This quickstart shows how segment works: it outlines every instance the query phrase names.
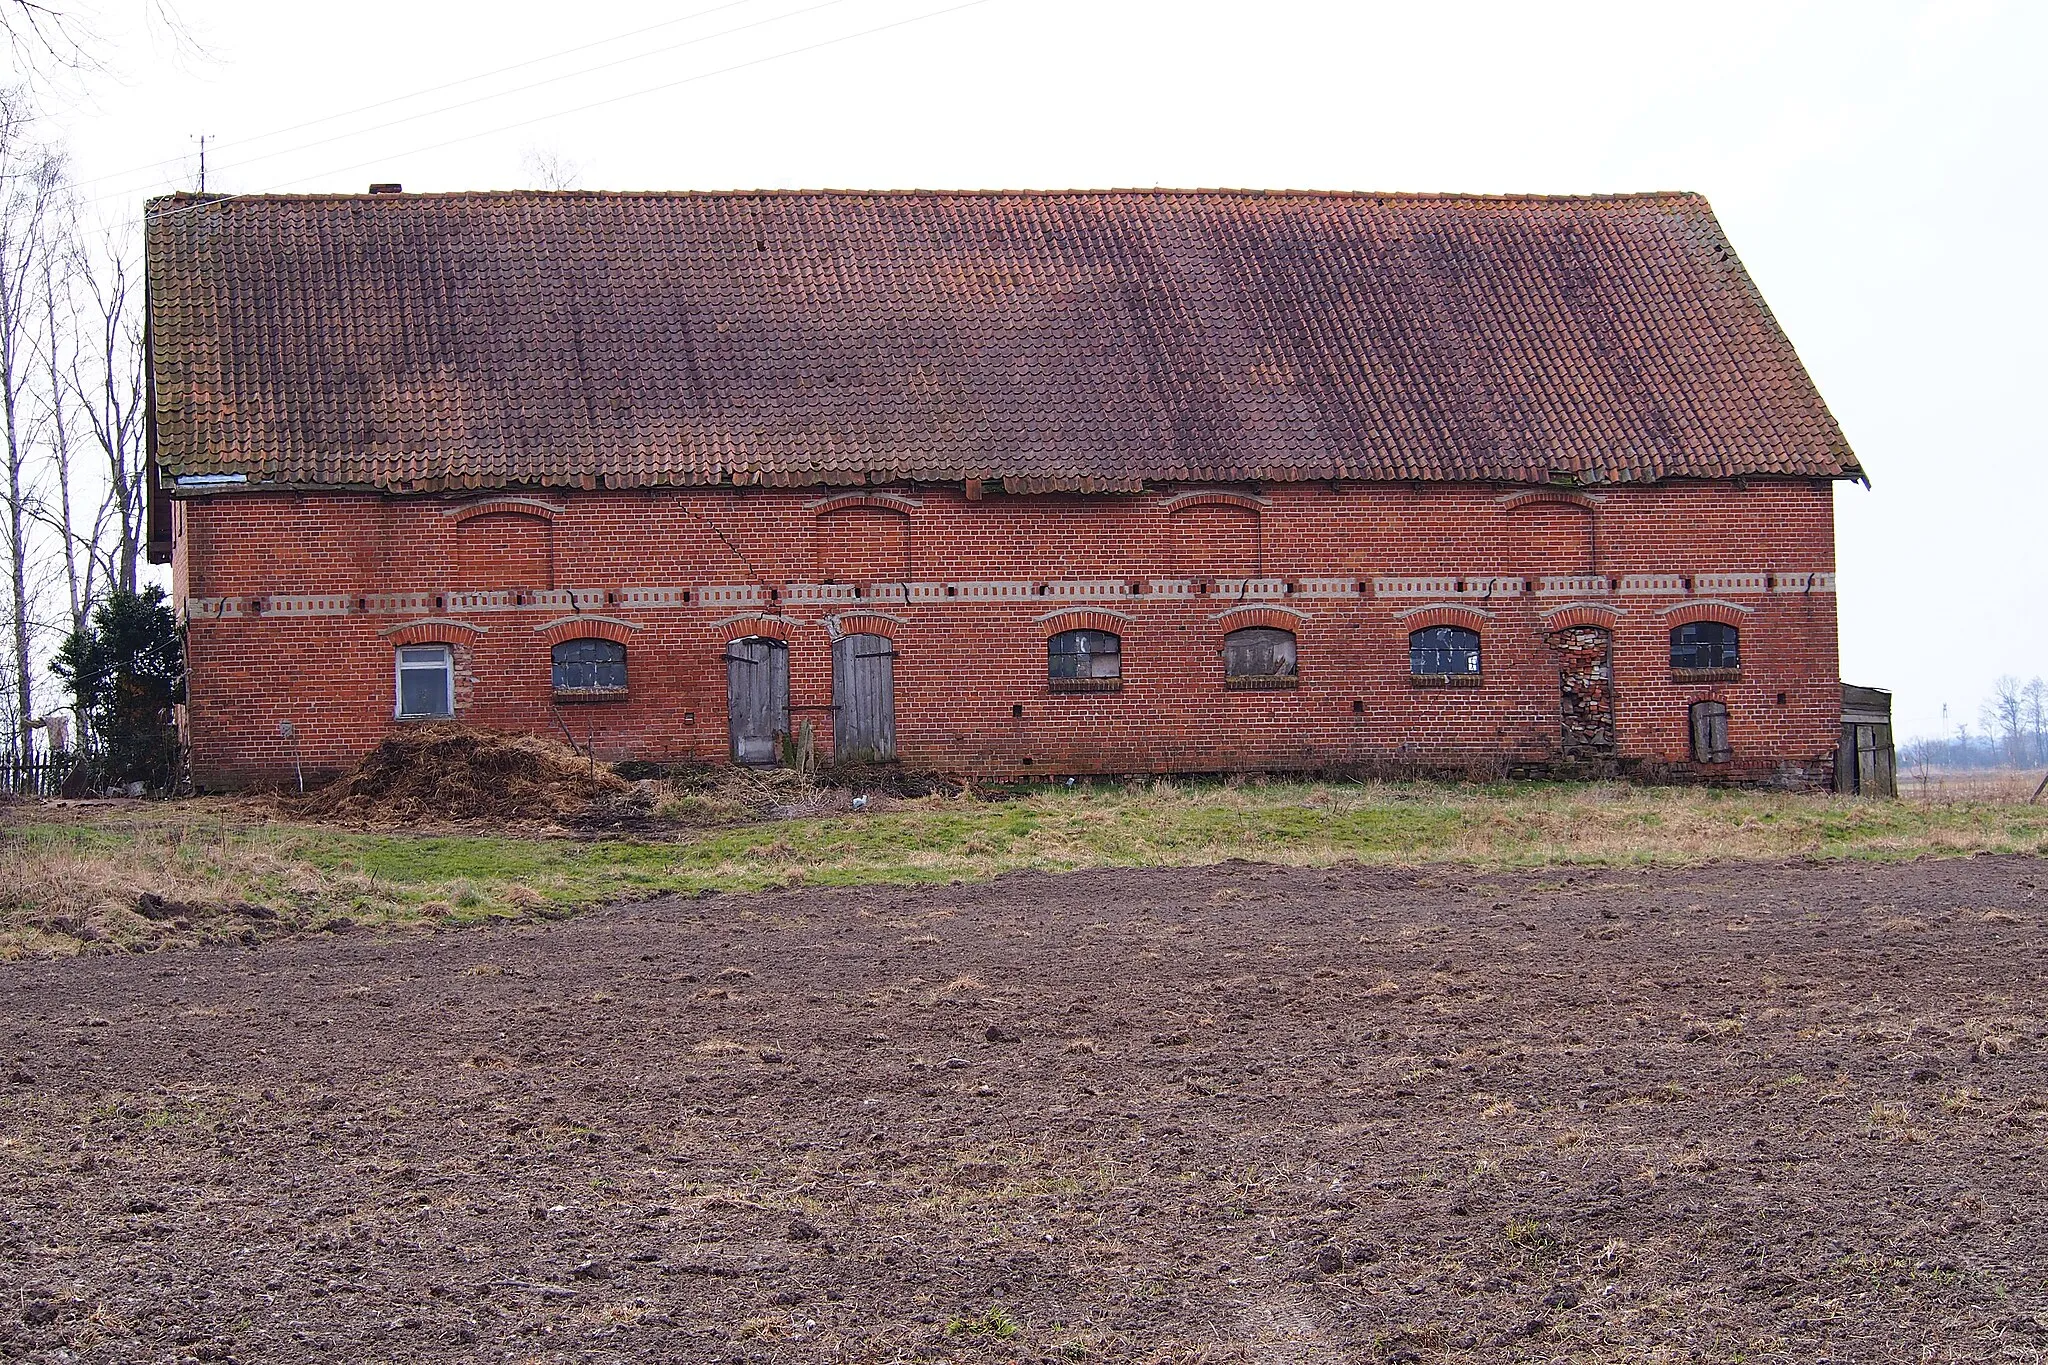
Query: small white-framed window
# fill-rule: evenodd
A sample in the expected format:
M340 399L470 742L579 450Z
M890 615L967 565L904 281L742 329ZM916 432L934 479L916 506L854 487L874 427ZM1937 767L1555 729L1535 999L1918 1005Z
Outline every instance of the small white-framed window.
M452 651L447 645L400 646L396 652L396 717L405 719L445 718L453 715L453 670Z

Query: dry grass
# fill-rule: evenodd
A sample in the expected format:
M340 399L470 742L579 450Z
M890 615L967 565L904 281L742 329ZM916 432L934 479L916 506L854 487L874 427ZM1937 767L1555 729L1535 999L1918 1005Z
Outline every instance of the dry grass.
M1964 802L2025 803L2043 778L2040 770L1948 770L1931 768L1902 770L1897 779L1901 798L1908 801L1939 803Z
M701 828L692 819L658 830L660 841L345 829L275 819L279 808L262 800L14 805L0 829L0 959L361 926L429 929L491 918L544 916L657 893L977 880L1017 870L1204 865L1238 857L1291 865L1452 862L1479 866L1684 864L1715 859L1870 858L2048 852L2048 805L1958 796L1882 803L1793 794L1596 785L1313 783L1251 780L1224 784L1158 781L1043 791L999 802L949 794L876 800L865 813L808 814L798 799L774 822ZM904 924L908 942L937 944L926 926Z

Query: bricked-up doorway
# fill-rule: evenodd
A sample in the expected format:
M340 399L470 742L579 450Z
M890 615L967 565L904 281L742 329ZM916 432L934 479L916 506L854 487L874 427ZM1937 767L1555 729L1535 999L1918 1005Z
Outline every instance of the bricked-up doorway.
M1578 626L1549 633L1547 643L1559 656L1562 711L1561 724L1562 751L1565 757L1591 759L1612 758L1616 751L1611 632L1602 627Z
M763 765L777 763L783 737L789 733L789 670L787 645L780 641L756 636L733 641L727 646L728 680L727 706L732 758L739 764Z
M896 757L896 744L893 681L894 643L885 636L863 634L842 636L833 646L834 757L841 762L891 761Z

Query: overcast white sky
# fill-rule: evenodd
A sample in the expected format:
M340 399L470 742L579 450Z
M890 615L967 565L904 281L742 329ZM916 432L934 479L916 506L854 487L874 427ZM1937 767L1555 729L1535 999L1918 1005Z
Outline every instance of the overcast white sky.
M1562 192L1690 189L1707 194L1874 480L1838 491L1844 677L1894 689L1904 734L1969 719L1998 674L2048 675L2048 446L2042 434L2048 151L2048 3L2009 3L1621 3L1119 0L595 0L591 3L356 0L346 6L174 0L206 55L182 56L140 23L144 0L98 0L117 78L95 80L58 121L101 212L134 213L143 194L193 183L195 135L210 133L209 188L360 190L375 179L431 190L530 186L533 152L565 158L588 188L1199 186Z

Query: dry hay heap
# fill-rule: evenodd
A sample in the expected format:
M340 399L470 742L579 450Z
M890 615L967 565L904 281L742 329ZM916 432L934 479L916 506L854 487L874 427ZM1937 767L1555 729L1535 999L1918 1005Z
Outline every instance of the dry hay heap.
M368 821L572 818L629 796L632 784L562 744L536 736L507 734L452 723L411 726L383 740L349 773L304 799L300 811L318 817Z

